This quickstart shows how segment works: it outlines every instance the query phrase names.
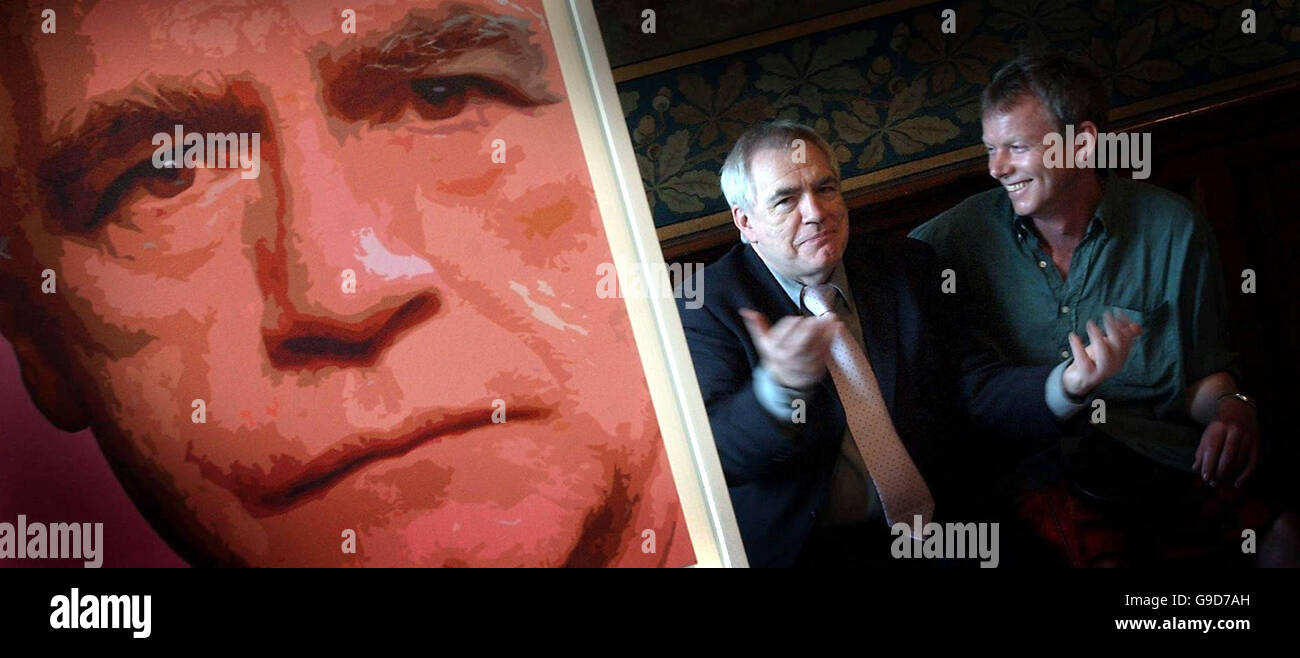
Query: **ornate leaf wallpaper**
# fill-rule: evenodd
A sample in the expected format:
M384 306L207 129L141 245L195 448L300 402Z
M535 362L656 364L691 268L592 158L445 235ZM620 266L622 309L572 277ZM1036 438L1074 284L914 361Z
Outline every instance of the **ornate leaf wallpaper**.
M1115 108L1253 73L1294 74L1300 61L1300 7L1295 0L1275 0L1251 3L1216 0L1141 0L1088 2L1072 0L990 0L986 2L929 3L800 37L623 81L617 86L657 228L726 210L718 182L718 169L735 139L748 125L773 116L809 123L832 144L844 179L980 143L979 93L999 65L1022 51L1063 50L1090 62L1104 74ZM957 33L941 32L942 9L956 10ZM1256 11L1256 33L1242 33L1243 9Z

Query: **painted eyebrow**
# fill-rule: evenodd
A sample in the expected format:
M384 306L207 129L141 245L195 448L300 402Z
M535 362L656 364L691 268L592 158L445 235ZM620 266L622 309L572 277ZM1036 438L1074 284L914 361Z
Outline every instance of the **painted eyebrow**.
M462 5L451 5L432 13L412 12L385 34L367 38L361 45L351 44L331 48L318 44L308 55L320 73L326 110L350 122L365 119L379 124L394 118L403 110L404 96L399 103L394 90L405 91L411 82L430 77L477 77L495 86L503 101L519 106L533 106L557 102L561 97L550 92L543 76L547 63L540 47L530 43L531 30L527 19L504 16Z
M160 132L171 134L175 125L181 124L186 132L258 132L265 121L264 105L251 87L205 71L187 77L147 75L122 89L100 94L71 110L60 123L36 169L37 178L48 190L56 214L85 206L96 192L94 183L86 181L88 172L110 160L125 158L146 147L152 153L151 137Z

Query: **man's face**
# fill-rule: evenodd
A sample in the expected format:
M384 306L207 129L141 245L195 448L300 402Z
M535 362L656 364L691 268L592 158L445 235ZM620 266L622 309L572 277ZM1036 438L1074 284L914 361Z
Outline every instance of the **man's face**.
M752 154L750 163L753 203L749 213L736 209L737 225L765 262L782 274L807 284L822 283L842 258L848 239L847 210L834 171L820 148L810 145L804 150L805 162L796 162L791 149L763 149Z
M1011 106L986 112L983 118L983 141L988 152L989 172L1005 189L1016 213L1021 216L1032 217L1048 216L1060 212L1077 177L1088 170L1058 167L1049 168L1044 165L1044 136L1059 130L1049 111L1036 95L1023 95ZM1071 152L1074 145L1065 145Z
M18 339L44 341L71 361L57 373L69 392L79 388L97 438L137 502L148 504L191 559L262 565L428 565L603 564L639 547L644 527L669 531L679 512L623 301L596 297L596 266L610 259L541 8L481 0L452 5L411 2L356 3L356 34L344 34L339 11L316 2L208 4L100 1L84 12L60 11L57 34L34 33L34 62L45 87L41 126L4 126L6 142L21 130L39 134L40 148L22 168L42 195L17 226L34 261L57 272L57 293L31 295L62 332ZM242 179L238 169L159 170L150 166L156 132L170 133L177 122L188 132L260 131L261 171L256 179ZM357 555L340 550L347 530L355 531Z

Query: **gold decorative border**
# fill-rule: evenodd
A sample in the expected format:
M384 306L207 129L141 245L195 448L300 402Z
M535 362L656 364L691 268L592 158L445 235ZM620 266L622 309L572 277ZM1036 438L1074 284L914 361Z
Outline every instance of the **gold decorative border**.
M613 76L616 84L661 72L792 39L928 4L933 4L937 0L887 0L867 7L848 10L724 41L623 66L613 69Z

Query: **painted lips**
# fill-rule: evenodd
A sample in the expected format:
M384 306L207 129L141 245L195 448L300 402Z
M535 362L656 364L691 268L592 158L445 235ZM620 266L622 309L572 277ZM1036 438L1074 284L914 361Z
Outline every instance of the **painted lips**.
M379 436L358 434L340 440L329 450L290 470L287 474L245 483L238 490L241 499L254 516L266 516L281 513L307 500L320 497L346 476L372 462L404 455L422 445L497 424L492 419L494 409L488 405L460 410L439 410L411 417L396 430ZM553 409L543 406L530 406L523 404L508 404L510 425L546 419L552 415Z

